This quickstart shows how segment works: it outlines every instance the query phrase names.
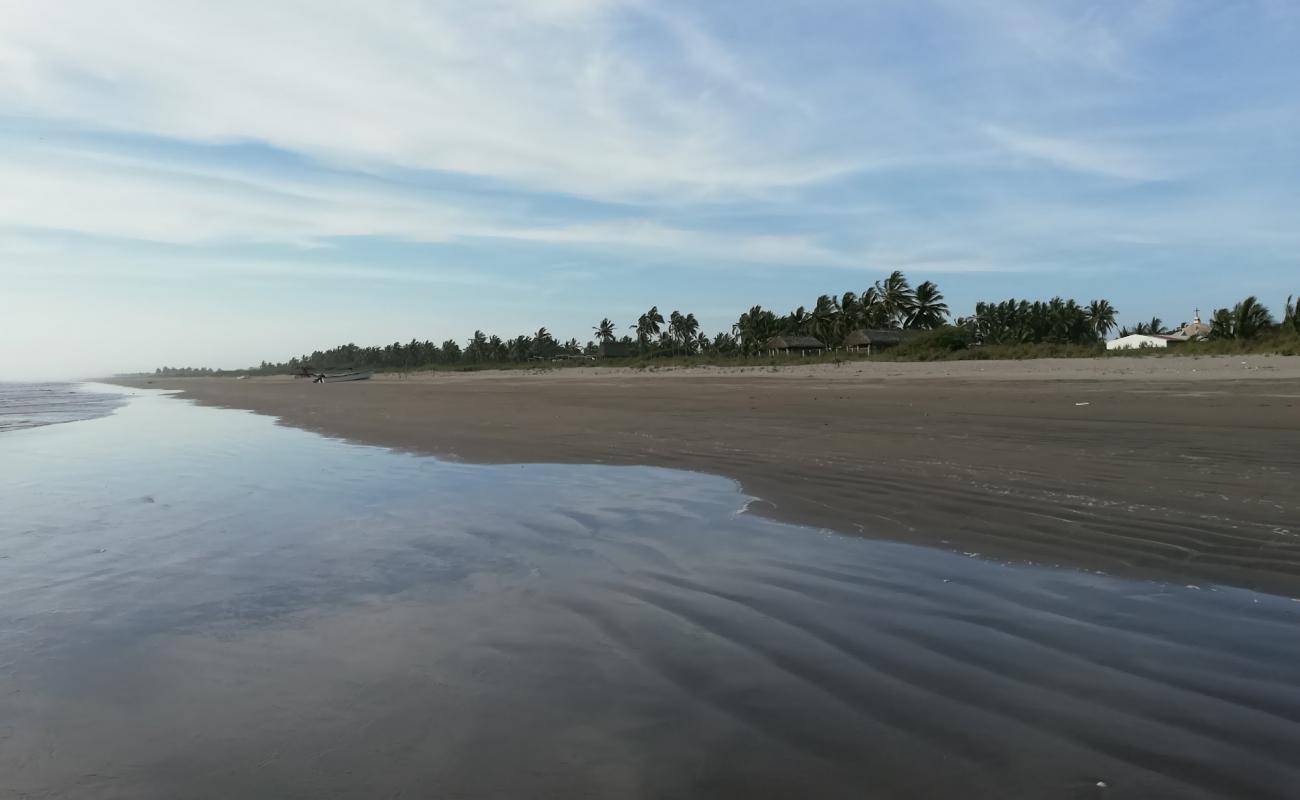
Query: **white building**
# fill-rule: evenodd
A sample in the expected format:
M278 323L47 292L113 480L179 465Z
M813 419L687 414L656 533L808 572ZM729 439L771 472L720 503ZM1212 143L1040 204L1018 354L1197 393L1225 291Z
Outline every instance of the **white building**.
M1106 343L1107 350L1117 350L1151 348L1167 348L1170 342L1167 337L1138 334L1133 334L1112 340Z

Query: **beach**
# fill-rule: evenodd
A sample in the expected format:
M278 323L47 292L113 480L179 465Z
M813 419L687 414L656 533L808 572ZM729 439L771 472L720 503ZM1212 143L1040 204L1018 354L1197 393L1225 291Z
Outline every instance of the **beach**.
M476 463L576 463L660 466L733 478L751 498L747 511L800 525L936 547L979 558L1064 567L1193 585L1216 583L1300 597L1300 497L1300 357L1165 357L921 363L850 362L815 366L638 370L597 368L381 375L366 382L319 385L292 378L208 378L119 380L129 385L175 390L202 404L251 410L329 436Z
M1300 725L1300 605L1287 597L1205 584L1194 586L968 557L960 552L800 527L742 512L747 501L729 478L646 466L463 463L326 438L253 413L197 405L156 391L125 390L124 402L99 417L0 432L0 709L0 796L102 799L391 797L676 798L1290 798L1300 775L1292 754Z

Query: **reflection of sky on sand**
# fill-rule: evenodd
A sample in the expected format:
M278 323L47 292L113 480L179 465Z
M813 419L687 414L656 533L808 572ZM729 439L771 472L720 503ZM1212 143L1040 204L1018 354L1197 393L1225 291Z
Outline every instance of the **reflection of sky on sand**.
M0 434L0 777L0 792L139 796L385 796L399 792L478 796L831 796L959 794L966 796L1284 796L1300 777L1289 752L1300 734L1300 603L1234 590L1192 589L994 563L898 544L853 539L734 514L745 502L726 479L651 468L465 465L340 443L240 412L200 408L152 393L138 394L112 418Z

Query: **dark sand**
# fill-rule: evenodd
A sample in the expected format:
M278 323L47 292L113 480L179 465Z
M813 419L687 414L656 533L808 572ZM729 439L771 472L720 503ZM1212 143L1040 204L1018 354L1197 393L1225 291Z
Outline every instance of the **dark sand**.
M786 521L1002 558L1192 583L1215 582L1297 596L1300 590L1300 358L1165 358L939 364L864 364L772 370L700 369L656 373L597 369L383 376L367 382L319 385L292 379L159 379L138 382L151 388L175 388L201 403L270 413L289 424L352 440L479 462L527 462L645 464L714 473L736 478L757 501L752 510Z

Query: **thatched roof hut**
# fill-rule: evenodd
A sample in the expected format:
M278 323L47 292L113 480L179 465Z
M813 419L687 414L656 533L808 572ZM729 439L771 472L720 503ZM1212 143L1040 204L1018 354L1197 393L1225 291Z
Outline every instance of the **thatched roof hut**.
M914 334L916 330L899 330L888 328L869 328L855 331L844 338L844 347L895 347L903 343Z
M886 329L860 329L849 334L844 341L844 347L853 349L864 348L869 351L882 348L895 347L915 335L918 331L910 330Z
M826 345L816 338L811 336L783 335L769 339L766 346L768 350L788 352L795 352L818 351L826 349Z

